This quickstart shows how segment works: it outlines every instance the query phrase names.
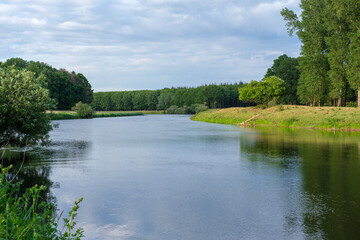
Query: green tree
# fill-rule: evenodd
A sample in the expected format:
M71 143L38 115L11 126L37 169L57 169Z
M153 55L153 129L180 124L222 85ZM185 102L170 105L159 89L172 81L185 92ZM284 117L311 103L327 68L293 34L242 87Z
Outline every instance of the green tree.
M174 94L172 92L166 91L162 91L159 96L158 99L157 109L161 110L165 110L169 108L169 107L173 105L174 101Z
M288 31L291 36L295 31L303 44L301 47L301 56L299 63L301 72L299 81L298 92L300 103L313 105L317 104L320 105L327 100L325 96L327 92L328 80L328 73L329 67L328 60L326 55L327 51L326 38L328 34L324 19L325 0L302 0L300 6L303 10L301 14L301 21L294 12L286 8L281 11L281 13L287 23Z
M258 104L267 104L271 101L278 101L279 97L283 94L285 90L285 86L284 81L279 78L275 76L272 76L265 78L261 81L252 81L244 87L239 88L239 99L243 101L253 101Z
M20 70L12 67L10 68L0 68L0 144L3 145L7 143L17 145L23 145L27 143L34 144L40 140L44 142L49 138L48 133L52 128L49 117L46 114L46 110L53 108L53 102L49 96L49 91L43 87L44 83L44 79L43 76L36 78L33 73L24 69Z
M349 31L348 35L350 42L348 60L346 68L347 75L349 83L352 88L358 92L358 107L360 107L360 2L357 0L348 0L347 9L348 14L347 15L348 19L347 20L349 24Z
M90 105L83 103L81 101L77 103L72 109L74 111L81 117L79 118L90 118L94 115L94 111L91 107Z
M346 94L348 85L345 66L347 61L348 54L350 42L348 35L349 29L349 25L347 21L347 16L346 1L342 0L325 0L326 5L324 17L325 23L327 27L327 30L330 34L326 38L328 49L327 57L329 61L330 69L328 73L330 81L330 97L336 100L338 108L339 107L346 104Z
M281 102L285 104L298 104L297 93L298 80L300 77L300 72L298 68L299 64L297 58L288 57L288 56L284 54L275 59L272 67L268 69L264 77L266 78L272 76L276 76L280 78L284 81L285 85L285 90L283 95L281 98Z
M315 105L316 104L320 105L325 102L331 102L335 105L343 107L353 94L349 86L354 90L359 91L360 84L359 69L359 54L360 6L359 0L301 0L300 6L302 10L300 19L293 11L284 8L281 13L287 22L288 30L290 35L296 32L303 45L301 53L300 64L301 75L299 81L298 94L301 102L305 104ZM359 105L360 107L360 101L358 97Z
M91 103L93 95L93 91L90 84L84 75L80 73L76 74L75 72L69 72L64 69L58 70L44 63L31 61L29 62L20 58L11 58L6 61L3 65L8 67L12 66L18 69L26 69L34 73L35 73L35 77L39 77L42 73L45 77L44 87L49 89L50 97L56 100L56 107L61 110L70 109L76 103L80 101L87 103Z

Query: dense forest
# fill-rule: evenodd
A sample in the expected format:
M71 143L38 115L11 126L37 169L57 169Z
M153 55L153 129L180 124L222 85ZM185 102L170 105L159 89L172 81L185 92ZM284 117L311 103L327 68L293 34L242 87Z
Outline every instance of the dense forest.
M316 105L343 106L356 105L356 90L358 93L358 106L360 106L360 0L348 0L344 1L334 0L301 0L300 6L302 10L301 15L297 16L293 11L285 8L281 13L287 23L288 31L291 36L295 32L302 43L299 64L300 76L298 81L297 94L300 103L313 106Z
M241 83L216 85L214 84L201 86L199 87L189 87L167 88L160 90L123 91L113 92L102 92L94 93L94 96L92 104L95 110L123 110L127 111L134 110L164 110L168 109L172 106L183 107L190 106L194 104L203 104L209 108L220 108L253 105L253 103L245 103L239 100L238 89L244 86L244 83L240 82Z
M7 60L3 63L0 62L0 67L7 68L25 69L34 73L36 77L43 77L44 81L44 87L48 89L50 97L55 100L55 105L56 109L61 110L70 110L77 102L81 101L85 103L92 103L93 93L92 87L84 75L80 73L70 72L64 69L56 69L47 64L42 62L28 61L24 60L20 58L12 58Z

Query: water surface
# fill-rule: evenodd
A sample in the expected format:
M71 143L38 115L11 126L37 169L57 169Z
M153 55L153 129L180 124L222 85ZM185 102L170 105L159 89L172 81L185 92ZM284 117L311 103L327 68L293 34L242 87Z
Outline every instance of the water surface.
M233 126L193 122L185 115L149 115L147 116L57 121L61 126L51 132L52 146L45 148L36 148L28 153L30 159L25 168L26 178L51 186L49 194L59 209L70 210L78 197L84 197L77 218L78 225L84 228L86 239L146 239L153 240L186 239L206 240L231 239L359 239L360 233L360 138L358 133L336 133L311 130L267 129L244 129Z

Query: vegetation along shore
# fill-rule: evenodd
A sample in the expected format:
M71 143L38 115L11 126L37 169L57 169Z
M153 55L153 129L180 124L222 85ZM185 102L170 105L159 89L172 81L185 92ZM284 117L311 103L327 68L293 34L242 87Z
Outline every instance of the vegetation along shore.
M240 126L273 126L280 127L303 128L330 129L352 131L360 131L360 110L356 108L320 107L297 106L291 105L279 105L277 106L264 109L258 107L236 108L231 108L214 110L210 110L196 114L190 119L197 121L202 121L211 123L232 124Z
M148 112L133 112L113 111L98 111L100 112L96 112L90 117L93 118L112 117L116 117L135 116L140 116L145 114L151 114ZM53 120L60 120L77 119L81 119L82 117L74 111L48 111L47 113L50 119Z

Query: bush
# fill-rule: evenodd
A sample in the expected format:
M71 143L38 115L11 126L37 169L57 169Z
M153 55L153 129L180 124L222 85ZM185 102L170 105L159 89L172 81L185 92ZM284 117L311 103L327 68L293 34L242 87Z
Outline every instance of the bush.
M205 111L209 110L208 109L208 107L202 104L196 104L197 106L195 108L195 113L199 113Z
M40 140L45 144L49 138L48 133L52 128L49 117L45 112L54 106L53 102L49 96L49 91L43 87L45 83L43 78L41 77L36 78L34 73L24 70L20 70L12 68L0 68L0 145L6 145L4 144L18 145L35 144Z
M80 101L71 109L74 111L78 114L80 118L89 118L93 117L94 113L94 110L87 104L85 104Z
M169 107L166 111L166 113L171 114L185 114L185 109L183 107L179 107L175 105L173 105Z
M60 218L53 215L55 209L54 205L47 203L40 198L40 192L44 191L45 187L36 185L33 187L26 189L25 193L21 193L20 188L20 183L15 184L7 178L7 171L12 167L6 168L0 167L0 239L6 239L10 240L15 239L52 239L50 240L80 239L84 236L81 228L77 229L74 234L74 228L76 224L74 220L82 198L75 202L75 206L69 213L69 218L64 218L64 226L61 231L57 229Z
M186 106L185 109L185 113L188 114L194 114L204 111L208 110L208 107L202 104L193 104L189 106Z
M285 85L284 81L279 78L275 76L272 76L265 78L261 81L257 82L258 81L252 81L244 87L239 89L239 99L242 101L253 101L257 104L274 104L272 101L277 101L278 98L283 95L285 89Z
M357 102L347 102L346 105L346 107L358 107L358 106Z

